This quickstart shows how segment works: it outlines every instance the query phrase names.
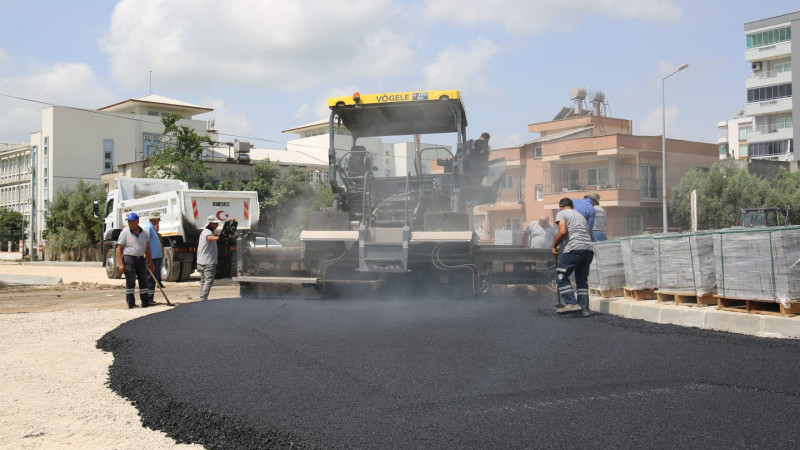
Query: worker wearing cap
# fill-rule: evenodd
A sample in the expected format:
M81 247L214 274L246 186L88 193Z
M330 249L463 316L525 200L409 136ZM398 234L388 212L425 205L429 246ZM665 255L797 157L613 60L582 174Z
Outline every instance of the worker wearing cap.
M139 294L142 308L151 306L152 298L148 293L147 282L148 277L147 266L152 270L153 266L148 239L148 235L139 225L139 215L132 212L127 217L128 226L122 230L117 241L117 261L121 261L120 270L125 275L126 283L126 301L129 309L135 307L135 287L137 279L139 286Z
M155 297L155 293L156 283L162 286L161 279L161 274L163 259L163 251L160 236L158 233L160 221L160 211L151 211L149 215L149 219L142 227L148 235L151 257L153 264L152 275L148 272L148 294L152 302ZM153 277L155 274L155 280Z
M595 211L595 214L593 226L591 230L592 241L598 242L607 240L606 226L607 218L606 212L599 204L600 195L596 192L592 192L586 195L592 203Z
M220 239L214 233L218 226L219 222L216 217L212 215L207 218L207 225L201 233L199 239L197 251L197 269L201 276L200 289L200 301L208 300L208 295L215 279L218 254L216 241Z

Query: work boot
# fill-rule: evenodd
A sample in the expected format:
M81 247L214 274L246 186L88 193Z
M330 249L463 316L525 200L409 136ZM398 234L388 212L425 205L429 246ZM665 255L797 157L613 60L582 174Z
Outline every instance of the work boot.
M577 304L567 304L562 308L557 308L556 312L560 314L564 313L568 313L577 311L581 311L581 307Z
M583 317L591 317L593 314L593 312L587 308L586 309L582 309L582 313Z

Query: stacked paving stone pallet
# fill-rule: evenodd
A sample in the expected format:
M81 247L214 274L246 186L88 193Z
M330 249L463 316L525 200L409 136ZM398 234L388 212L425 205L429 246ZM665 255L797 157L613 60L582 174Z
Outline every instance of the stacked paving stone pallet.
M656 289L657 283L657 276L655 260L655 238L660 235L643 235L633 237L620 239L620 244L626 284L625 289L633 291L643 291Z
M713 242L718 297L726 298L778 302L784 305L800 301L800 227L777 227L740 230L734 229L714 233Z
M625 273L623 264L620 244L620 240L610 240L606 241L598 242L593 243L594 256L589 275L589 283L592 288L600 291L601 295L606 292L622 290L625 286Z
M717 281L716 277L714 247L714 237L716 233L685 233L661 235L655 238L655 259L657 288L662 292L687 294L701 296L716 293Z

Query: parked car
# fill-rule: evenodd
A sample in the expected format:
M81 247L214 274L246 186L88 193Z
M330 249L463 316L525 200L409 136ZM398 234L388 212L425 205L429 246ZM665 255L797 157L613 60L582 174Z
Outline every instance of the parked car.
M254 236L254 240L249 243L251 247L283 247L283 245L277 240L273 238L268 237L261 235Z

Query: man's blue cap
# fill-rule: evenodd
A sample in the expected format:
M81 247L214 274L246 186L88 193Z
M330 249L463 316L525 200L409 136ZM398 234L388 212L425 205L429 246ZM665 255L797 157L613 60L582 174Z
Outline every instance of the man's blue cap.
M127 221L134 221L139 220L139 215L134 212L133 212L129 214L127 218Z

